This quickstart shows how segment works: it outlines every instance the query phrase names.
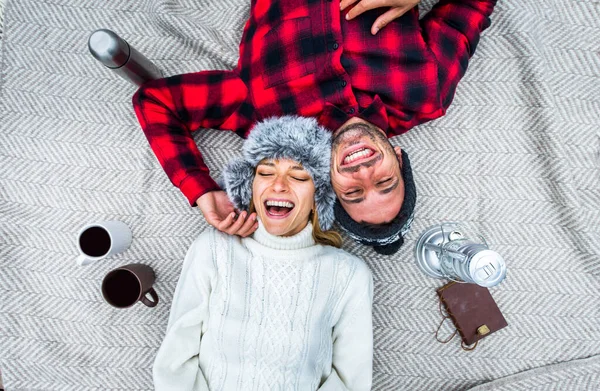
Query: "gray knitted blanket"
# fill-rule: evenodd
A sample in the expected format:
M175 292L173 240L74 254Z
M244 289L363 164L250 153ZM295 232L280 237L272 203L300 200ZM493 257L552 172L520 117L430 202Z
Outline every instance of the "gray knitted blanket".
M368 261L375 278L374 321L374 390L551 390L600 389L600 5L597 0L500 0L447 115L392 140L410 153L419 195L414 225L401 252L387 258L345 239L345 248ZM151 365L165 331L170 303L186 249L206 225L198 209L192 209L163 173L137 124L130 101L135 88L106 69L89 55L86 38L97 28L113 29L170 75L207 69L230 69L236 64L238 44L249 7L248 0L8 0L5 10L0 59L0 366L6 390L152 390ZM435 290L445 282L422 275L412 258L416 239L427 227L445 221L461 221L474 225L508 262L507 280L491 291L510 326L485 339L472 353L461 350L458 338L444 345L433 338L440 319ZM100 290L101 279L111 269L137 261L155 268L160 304L154 309L138 304L126 310L115 310L103 301ZM87 267L76 266L76 233L85 223L109 219L123 220L133 229L133 243L127 251ZM225 162L240 151L241 142L234 133L210 131L195 134L212 172L218 175ZM435 0L420 4L425 13Z

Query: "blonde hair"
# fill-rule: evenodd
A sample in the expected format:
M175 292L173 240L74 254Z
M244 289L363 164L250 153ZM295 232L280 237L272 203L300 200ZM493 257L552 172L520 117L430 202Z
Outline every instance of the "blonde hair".
M322 231L319 223L318 216L316 209L313 209L312 214L312 223L313 229L312 236L316 243L324 245L329 245L337 248L341 248L342 243L342 239L340 234L333 230Z
M337 232L333 230L322 231L319 223L317 209L313 209L309 218L312 224L312 236L316 243L323 245L327 245L335 247L340 248L342 244L342 240L341 235ZM251 197L249 208L249 213L253 213L256 211L253 200Z

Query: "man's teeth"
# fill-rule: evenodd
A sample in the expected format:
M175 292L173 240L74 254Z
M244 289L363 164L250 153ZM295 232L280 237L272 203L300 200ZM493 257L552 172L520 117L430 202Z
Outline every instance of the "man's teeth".
M350 163L358 159L369 156L371 155L371 151L368 149L363 149L352 153L345 158L344 161L345 164Z
M268 200L266 203L267 206L284 207L289 208L293 208L294 206L294 204L288 201L274 201Z

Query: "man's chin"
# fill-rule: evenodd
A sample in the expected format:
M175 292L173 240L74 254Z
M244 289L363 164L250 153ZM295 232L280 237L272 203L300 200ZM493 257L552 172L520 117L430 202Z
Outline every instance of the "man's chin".
M367 124L361 123L354 123L340 128L333 133L333 140L334 142L343 138L353 136L349 133L354 133L364 135L370 134L372 130Z

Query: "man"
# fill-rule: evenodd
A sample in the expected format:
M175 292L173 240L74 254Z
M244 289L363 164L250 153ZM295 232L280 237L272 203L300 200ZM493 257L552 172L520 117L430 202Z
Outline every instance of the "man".
M200 128L228 129L245 138L257 121L272 116L298 115L317 118L319 124L333 132L331 180L339 202L335 215L342 227L355 239L383 253L392 253L397 250L410 224L416 195L407 155L399 148L393 149L386 138L404 133L414 126L444 115L453 98L455 89L476 47L481 33L490 23L489 17L497 0L441 0L420 20L415 0L254 0L251 4L250 17L244 28L237 67L230 71L205 71L156 80L143 85L133 97L135 111L152 148L173 184L181 190L192 206L198 205L209 224L227 233L247 236L256 229L255 216L243 212L237 217L225 194L211 177L190 134Z

